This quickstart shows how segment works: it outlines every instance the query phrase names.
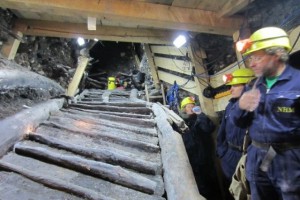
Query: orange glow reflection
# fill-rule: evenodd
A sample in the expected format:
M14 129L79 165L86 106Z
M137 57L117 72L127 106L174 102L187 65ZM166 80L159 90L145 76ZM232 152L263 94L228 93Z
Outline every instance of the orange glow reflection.
M26 126L25 129L25 134L27 134L31 133L35 131L35 129L33 125L30 124Z
M78 121L80 120L76 121L75 120L74 125L79 128L88 130L92 129L92 124L84 121Z

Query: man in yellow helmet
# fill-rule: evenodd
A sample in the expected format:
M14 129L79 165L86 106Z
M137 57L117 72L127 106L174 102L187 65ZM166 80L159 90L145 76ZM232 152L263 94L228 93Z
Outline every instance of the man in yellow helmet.
M221 199L217 196L221 193L218 193L218 185L216 173L214 166L213 154L214 148L212 136L215 126L211 120L202 112L199 106L195 106L195 99L192 97L185 97L181 102L179 115L182 117L189 128L189 131L181 135L182 136L189 159L192 168L194 173L195 178L200 194L204 196L207 199Z
M255 73L257 79L252 87L246 87L245 91L239 99L238 104L232 112L232 117L236 125L245 128L249 127L249 132L252 142L248 149L246 167L246 176L249 181L252 199L270 199L275 200L279 199L290 200L300 199L300 98L300 85L299 83L300 71L287 64L288 54L291 48L288 36L284 30L276 27L267 27L258 30L252 34L250 38L246 41L240 42L240 48L243 52L243 55L248 56L249 62L249 66Z
M217 155L221 160L221 165L224 176L224 188L226 192L226 199L233 199L229 193L228 189L230 185L232 177L235 171L237 165L242 155L242 149L244 137L246 132L246 128L236 127L231 117L232 111L243 91L246 84L250 82L254 77L254 73L251 69L245 68L235 70L232 74L225 74L223 78L226 85L231 85L231 99L226 107L225 112L222 119L222 122L218 130L217 139Z

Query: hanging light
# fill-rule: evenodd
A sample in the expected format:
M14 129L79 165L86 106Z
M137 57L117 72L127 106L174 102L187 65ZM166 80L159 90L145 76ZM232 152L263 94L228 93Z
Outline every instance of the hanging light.
M174 45L178 48L179 48L187 42L185 41L187 41L185 36L183 35L179 35L173 42Z
M81 37L78 37L77 42L79 46L81 46L85 44L85 40Z

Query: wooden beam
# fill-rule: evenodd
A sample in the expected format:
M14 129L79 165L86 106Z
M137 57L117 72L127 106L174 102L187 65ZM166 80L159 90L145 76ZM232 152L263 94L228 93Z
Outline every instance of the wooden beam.
M158 75L160 79L161 80L170 84L174 84L174 81L176 81L179 86L183 85L185 86L179 88L182 89L191 93L196 94L197 94L197 91L195 90L196 86L195 82L193 80L189 80L181 77L179 76L174 75L160 70L158 70ZM184 85L185 84L187 85Z
M1 54L5 56L8 60L13 60L15 57L17 51L20 44L20 40L16 39L12 37L9 37L8 41L5 43L4 44L1 49ZM21 38L22 38L23 34L20 32L15 33Z
M17 20L15 24L14 29L19 31L26 35L42 36L51 37L73 38L82 37L88 39L95 39L107 41L133 42L138 43L166 44L171 44L174 33L171 31L163 30L145 29L129 28L115 27L101 26L97 25L97 30L93 31L88 31L86 25L87 24L56 22L36 20Z
M183 7L188 8L197 8L198 6L201 2L198 1L200 0L184 0L186 1L178 0L173 0L172 5L173 6Z
M82 56L81 55L78 59L78 65L74 75L71 82L70 83L66 92L67 95L71 97L75 96L77 90L83 74L85 70L88 63L89 58Z
M292 47L293 45L294 47L290 53L291 54L295 52L300 50L300 39L298 38L300 33L300 25L294 29L290 31L289 36Z
M238 51L237 51L235 47L235 50L237 58L237 65L240 67L245 67L245 63L244 63L242 54ZM235 45L236 43L239 39L240 35L240 31L236 31L233 35L233 40Z
M160 132L159 136L161 151L162 160L164 168L164 183L166 192L168 195L168 199L177 200L195 199L200 200L204 200L205 198L199 194L197 186L184 145L181 135L173 130L172 126L168 122L168 117L163 108L157 104L153 104L152 109L154 113L156 122L157 122L157 127Z
M176 48L175 46L167 46L155 45L151 45L151 49L152 53L163 54L167 55L180 56L185 56L186 51L187 53L187 48L185 47Z
M44 15L67 17L71 18L75 17L85 24L87 16L93 16L100 20L101 23L109 22L119 26L142 27L167 29L180 30L209 33L224 35L231 35L240 27L243 22L242 17L226 18L228 17L219 18L216 12L187 8L157 4L146 3L135 1L111 0L89 0L88 4L85 0L61 0L51 1L29 0L0 0L0 7L2 7L24 11L29 11L34 13L38 13L41 18Z
M216 123L217 117L217 116L213 108L213 104L212 99L209 99L203 96L203 91L206 87L206 85L203 85L203 80L201 83L199 79L200 78L194 77L194 81L196 85L195 91L199 98L201 108L204 112L206 114L212 118ZM202 59L200 59L196 60L195 54L196 52L192 51L198 49L196 48L194 48L192 49L190 45L188 49L188 50L191 60L195 67L195 73L199 75L206 76L208 77L208 74L204 67ZM204 79L206 83L207 82L209 81L208 78L201 78ZM191 46L192 44L193 45L198 46L192 42Z
M252 2L255 0L230 0L226 2L226 3L218 13L218 16L221 17L225 17L230 16L236 13L244 8Z
M191 75L192 71L192 64L188 61L179 60L168 58L158 57L154 57L154 61L156 66L165 69L177 72L188 75Z
M155 87L159 88L159 83L160 83L157 72L157 69L154 63L153 56L152 51L151 53L150 46L147 44L145 44L145 53L148 59L148 62L149 66L153 81L154 81Z

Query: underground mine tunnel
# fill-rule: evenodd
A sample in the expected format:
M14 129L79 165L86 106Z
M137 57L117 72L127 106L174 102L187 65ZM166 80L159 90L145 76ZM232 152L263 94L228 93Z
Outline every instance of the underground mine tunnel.
M298 0L217 0L135 0L129 1L107 0L61 0L53 2L30 0L0 0L0 199L113 199L178 200L187 199L230 200L234 194L230 192L220 152L216 153L223 119L231 116L224 110L232 99L232 86L223 82L223 75L234 78L235 71L249 69L254 59L238 51L236 44L240 41L246 41L255 31L265 27L278 27L285 31L290 42L288 64L299 70L300 64L299 57L300 5ZM269 112L264 116L283 117L293 130L288 132L297 141L298 100L288 96L286 102L279 94L278 108L287 112L272 116ZM182 110L189 103L196 108L192 116L201 116L207 121L202 121L205 126L192 126L188 117ZM241 147L224 141L227 150L241 151ZM181 47L176 46L177 36L185 40ZM274 145L277 155L281 147ZM196 129L200 135L190 135ZM272 197L278 198L275 191ZM297 89L294 94L300 95ZM280 126L272 126L274 130ZM192 143L189 149L189 139Z

